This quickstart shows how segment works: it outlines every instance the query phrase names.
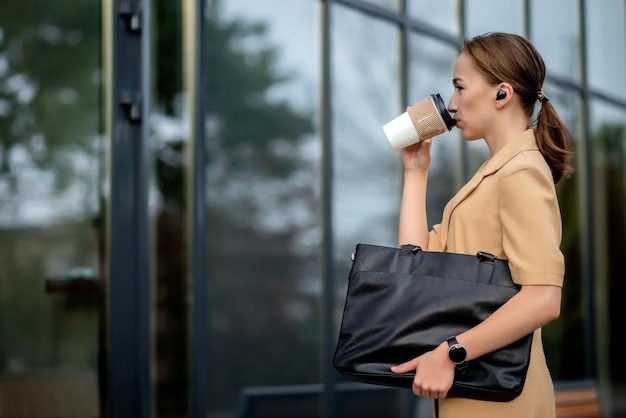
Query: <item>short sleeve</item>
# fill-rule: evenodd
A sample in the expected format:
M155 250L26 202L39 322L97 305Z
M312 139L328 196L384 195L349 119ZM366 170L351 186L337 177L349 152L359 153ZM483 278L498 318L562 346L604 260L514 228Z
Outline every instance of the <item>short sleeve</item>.
M430 232L429 231L428 251L436 251L440 252L444 250L443 249L440 233L441 228L441 224L436 224Z
M513 279L517 284L551 285L562 286L564 278L564 257L560 249L562 231L561 218L555 189L551 174L541 155L537 153L521 153L516 158L524 159L516 164L507 164L498 174L498 209L503 235L503 251L508 259Z

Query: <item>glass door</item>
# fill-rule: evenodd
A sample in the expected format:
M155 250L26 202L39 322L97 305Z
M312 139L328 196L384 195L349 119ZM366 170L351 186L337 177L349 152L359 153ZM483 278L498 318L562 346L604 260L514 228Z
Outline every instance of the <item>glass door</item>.
M101 77L101 0L57 0L52 4L45 0L3 0L0 9L0 417L75 417L86 418L99 416L104 397L105 321L103 274L104 224L101 205L104 143L102 132Z

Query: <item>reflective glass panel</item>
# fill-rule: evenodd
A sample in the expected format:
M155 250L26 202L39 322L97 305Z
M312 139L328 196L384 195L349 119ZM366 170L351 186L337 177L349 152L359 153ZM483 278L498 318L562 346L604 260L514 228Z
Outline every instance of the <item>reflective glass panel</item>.
M533 0L530 7L531 13L531 29L530 38L544 59L548 73L580 81L582 68L581 55L582 42L583 38L580 32L580 9L578 3L567 0L545 1Z
M315 124L318 103L319 57L317 12L311 1L277 0L254 2L247 0L230 0L226 2L212 2L205 20L208 74L204 113L207 143L208 262L209 292L209 389L208 394L209 416L259 416L261 410L269 416L305 416L311 410L319 410L320 388L314 385L320 380L319 342L320 268L319 252L320 236L318 213L320 144Z
M514 33L523 35L524 29L524 9L522 0L511 0L507 1L495 0L465 0L465 11L466 15L465 24L466 33L469 38L487 32L499 31L509 33Z
M626 410L623 400L625 395L626 381L623 376L626 368L620 360L620 351L615 337L622 332L623 324L621 320L626 313L623 297L626 292L626 285L623 279L626 275L626 265L623 260L626 249L626 111L601 101L592 101L591 106L591 114L593 161L593 183L591 200L593 207L595 268L593 272L594 276L594 284L597 294L603 296L604 303L595 305L596 309L597 338L595 341L602 377L609 379L614 390L612 394L615 417L623 414Z
M2 1L0 16L0 417L98 417L100 404L100 380L104 378L106 351L102 270L104 263L104 225L101 205L104 143L101 131L101 6L98 0L61 0L53 5L43 0Z
M151 173L150 200L151 247L153 298L152 315L153 333L153 354L154 410L157 416L185 416L189 409L189 367L188 363L189 341L187 292L189 287L188 272L189 249L188 244L188 203L187 184L191 181L189 175L189 138L185 123L182 70L182 46L183 44L181 3L164 0L156 0L152 2L153 12L153 35L152 102L150 120Z
M357 240L394 245L397 239L397 227L396 222L400 189L399 154L392 150L382 129L384 124L405 110L398 107L399 99L399 35L395 27L338 6L334 11L332 32L333 52L332 58L333 72L333 131L334 183L333 212L337 246L340 254L350 254Z
M581 221L581 193L585 176L582 163L584 159L582 113L582 102L576 92L558 88L555 84L546 83L544 89L550 92L550 101L569 130L572 136L572 147L574 154L571 162L575 169L571 177L562 179L557 185L557 189L562 221L562 233L561 250L565 257L566 266L560 318L544 327L542 337L547 360L552 375L555 380L563 380L582 379L586 377L584 368L573 368L570 364L584 364L589 353L585 344L590 324L586 323L587 307L585 303L584 278L582 255L582 241L586 239ZM540 108L538 103L536 111Z
M587 46L587 59L588 79L591 87L601 89L610 94L626 98L626 56L623 52L626 48L626 3L618 0L585 1L585 11L587 32L586 36Z
M348 274L351 265L350 256L359 242L391 246L396 246L402 174L398 152L392 149L382 129L383 125L404 111L400 106L400 91L399 68L400 62L399 33L395 26L337 5L332 11L332 123L333 184L332 203L333 235L336 269L336 329L339 329ZM391 390L385 403L385 416L407 416L406 393ZM360 390L360 403L368 401L367 392Z
M459 2L455 0L407 0L407 6L409 15L413 18L421 20L430 25L454 34L459 34L460 31L458 14Z

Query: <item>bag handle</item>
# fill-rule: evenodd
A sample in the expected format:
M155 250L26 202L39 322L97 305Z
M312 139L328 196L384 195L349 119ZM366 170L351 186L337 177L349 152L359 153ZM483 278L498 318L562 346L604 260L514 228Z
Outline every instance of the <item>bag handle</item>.
M495 269L495 262L497 258L492 254L483 251L479 251L477 254L478 261L477 266L477 281L483 283L490 283Z
M409 244L399 246L399 251L400 249L399 255L400 255L399 259L398 272L409 273L411 270L414 256L417 252L422 251L421 247Z

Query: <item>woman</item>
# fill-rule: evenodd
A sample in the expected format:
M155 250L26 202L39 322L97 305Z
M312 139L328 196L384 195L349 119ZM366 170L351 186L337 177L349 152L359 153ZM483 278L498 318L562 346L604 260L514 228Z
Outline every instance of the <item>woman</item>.
M490 33L466 41L454 69L453 82L455 90L448 107L467 141L484 139L491 155L474 176L445 207L442 222L428 232L425 200L430 154L431 138L403 149L404 181L399 226L399 244L415 244L432 251L444 251L469 254L486 251L508 261L514 281L521 286L520 292L480 324L456 336L456 340L444 341L435 349L391 369L398 374L415 370L413 391L416 395L439 400L439 417L549 418L555 416L554 388L546 363L541 340L541 327L559 317L564 273L564 258L559 248L561 239L561 219L554 185L571 172L569 144L570 136L542 89L546 70L542 58L530 42L516 34ZM530 364L524 388L520 396L509 402L492 402L445 397L454 380L455 365L449 357L449 348L456 343L465 347L465 362L505 346L534 331ZM531 127L531 119L537 102L541 107L535 126Z

